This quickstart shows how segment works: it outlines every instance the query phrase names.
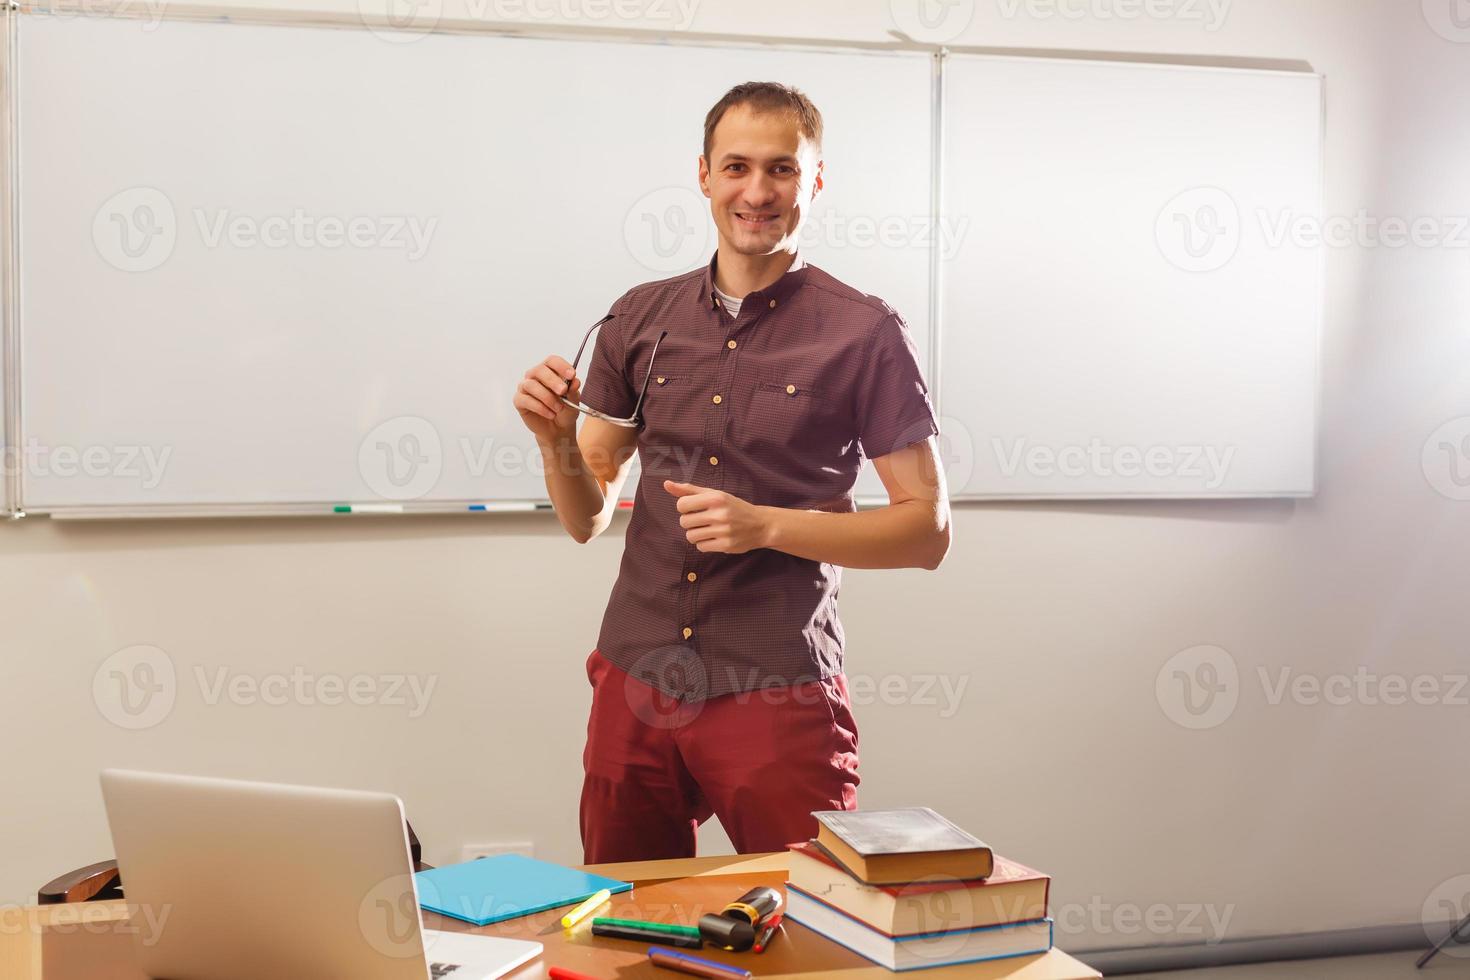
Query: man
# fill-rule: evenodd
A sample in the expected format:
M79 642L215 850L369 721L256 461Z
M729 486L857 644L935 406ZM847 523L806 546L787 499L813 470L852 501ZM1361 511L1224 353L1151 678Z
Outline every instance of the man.
M547 490L565 530L582 543L608 527L636 448L643 465L619 576L587 667L594 694L584 759L581 826L587 863L693 856L697 825L716 813L739 852L774 850L814 835L813 810L856 808L857 740L843 669L843 632L835 610L841 566L864 568L938 567L950 544L949 512L934 440L938 430L906 325L894 310L800 260L798 234L822 186L821 115L803 93L775 83L745 83L727 93L707 115L698 178L719 232L718 250L706 269L635 287L617 301L599 332L586 388L570 363L554 354L526 372L513 401L545 457ZM857 513L851 492L864 458L871 459L889 494L888 506Z

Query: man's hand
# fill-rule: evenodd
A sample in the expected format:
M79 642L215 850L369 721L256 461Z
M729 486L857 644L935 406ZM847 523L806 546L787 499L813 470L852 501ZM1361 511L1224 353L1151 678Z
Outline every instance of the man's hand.
M513 402L524 424L533 434L539 445L545 446L561 439L576 439L578 412L559 400L564 395L574 402L579 402L582 380L576 377L571 365L558 355L550 355L541 362L528 370L516 389Z
M738 554L769 546L770 526L766 509L723 491L665 480L664 489L677 498L677 507L681 515L679 524L686 530L686 537L699 551Z

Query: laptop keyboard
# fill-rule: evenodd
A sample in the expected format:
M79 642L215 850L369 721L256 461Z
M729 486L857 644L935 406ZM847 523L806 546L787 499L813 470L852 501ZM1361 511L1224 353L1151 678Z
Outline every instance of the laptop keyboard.
M430 963L430 975L433 980L443 977L452 972L460 969L460 965L455 964L435 963Z

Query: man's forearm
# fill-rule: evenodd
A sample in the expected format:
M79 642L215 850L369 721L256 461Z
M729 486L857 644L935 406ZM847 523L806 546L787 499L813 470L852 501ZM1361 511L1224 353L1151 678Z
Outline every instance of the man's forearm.
M944 503L913 499L866 511L850 513L834 513L761 506L769 530L767 547L801 557L853 568L937 568L949 548L950 534L948 508Z
M578 542L585 543L604 529L607 523L606 486L595 476L581 454L575 435L549 443L538 443L543 459L548 496L563 527Z

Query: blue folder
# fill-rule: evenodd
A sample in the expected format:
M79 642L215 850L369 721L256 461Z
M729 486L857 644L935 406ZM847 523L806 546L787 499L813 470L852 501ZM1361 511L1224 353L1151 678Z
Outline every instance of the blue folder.
M481 926L553 908L578 904L604 888L613 893L628 891L634 887L629 883L514 854L505 854L415 873L419 904L424 909Z

